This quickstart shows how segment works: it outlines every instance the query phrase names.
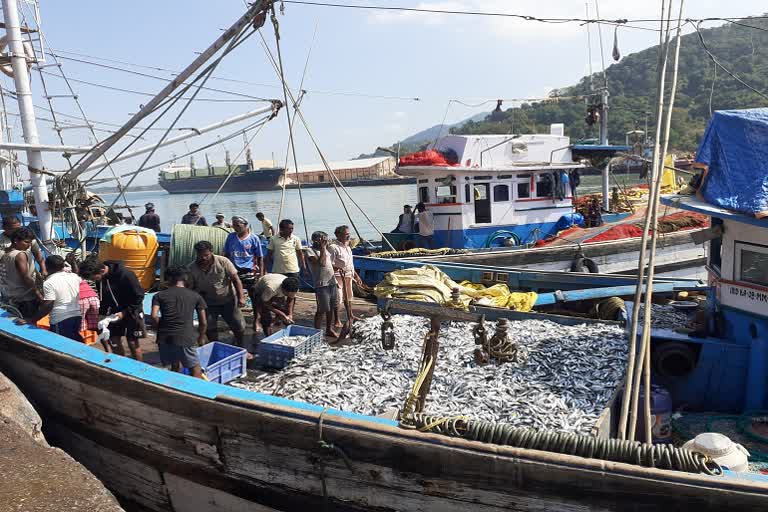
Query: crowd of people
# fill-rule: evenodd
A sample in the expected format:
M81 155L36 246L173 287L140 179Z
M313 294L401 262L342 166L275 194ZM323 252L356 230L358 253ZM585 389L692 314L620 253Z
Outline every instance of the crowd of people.
M295 224L289 219L280 220L276 234L270 220L260 213L256 216L261 224L261 235L254 233L248 220L241 216L231 217L231 231L227 237L221 254L216 254L210 241L199 241L194 246L195 260L186 267L168 269L165 288L153 296L150 321L156 330L160 357L163 365L177 371L187 368L193 376L202 376L196 346L218 339L219 319L226 324L236 346L245 346L245 324L242 310L249 296L253 309L253 332L267 336L283 326L292 324L301 272L310 278L316 294L315 327L334 337L340 336L342 306L348 322L354 320L351 305L353 282L361 282L353 267L349 227L344 225L335 228L333 241L324 231L313 232L310 247L303 247L300 239L293 234ZM73 340L99 339L105 351L126 355L124 340L133 359L143 360L140 340L147 336L144 314L145 292L135 274L120 261L100 261L95 255L78 262L71 256L50 255L44 261L32 230L21 226L14 217L5 217L1 239L4 248L0 262L0 277L5 305L19 316L18 323L37 324L48 317L50 330ZM193 203L184 219L203 226L205 219ZM154 205L148 204L143 220L159 228L160 219L154 212ZM222 215L216 214L218 226L227 227ZM261 241L268 238L265 252Z

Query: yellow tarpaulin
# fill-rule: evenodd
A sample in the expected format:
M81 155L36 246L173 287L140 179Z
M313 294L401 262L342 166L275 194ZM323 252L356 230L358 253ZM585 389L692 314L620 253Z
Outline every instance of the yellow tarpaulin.
M469 282L456 283L436 267L428 265L423 267L395 271L387 274L382 282L377 285L374 291L377 298L397 298L410 300L430 302L452 307L456 306L452 301L452 290L457 287L460 292L460 306L465 308L471 303L478 305L512 309L518 311L526 312L532 310L537 298L537 294L533 292L511 292L506 284L497 284L487 288L483 285Z

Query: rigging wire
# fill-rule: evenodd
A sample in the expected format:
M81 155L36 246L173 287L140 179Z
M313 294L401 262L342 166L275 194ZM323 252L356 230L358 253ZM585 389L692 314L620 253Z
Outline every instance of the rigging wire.
M48 53L53 58L70 94L73 98L83 120L97 144L100 142L93 125L89 120L82 105L71 84L56 54L51 51ZM50 96L45 92L54 122L54 127L63 146L64 142L62 133L62 129L58 122ZM116 179L118 190L123 190L123 185L116 172L104 154L103 159L106 162L111 174ZM40 37L47 47L51 48L48 39L44 32L40 31ZM125 206L132 218L134 215L132 209L126 199ZM38 65L38 72L40 73L41 83L45 83L41 69ZM65 155L71 171L72 168L71 159L69 155Z
M174 162L175 161L195 154L233 139L247 133L256 128L266 123L271 119L271 115L226 135L219 137L214 141L192 149L185 153L177 155L170 159L144 167L143 169L126 173L120 175L121 178L128 177L140 174ZM97 184L108 183L113 178L97 178L89 180L90 183Z
M293 124L288 126L289 134L284 162L284 174L281 186L281 192L280 203L278 213L278 225L282 218L282 214L285 203L287 179L287 174L289 154L293 146ZM312 52L316 38L318 26L316 22L314 29L312 39L308 51L299 87L300 94L297 103L300 104L304 96L305 92L303 88ZM299 171L298 166L294 163L297 180L298 183ZM290 107L286 103L286 108ZM297 108L298 104L293 107Z
M123 68L116 66L98 63L82 59L64 56L60 56L61 59L84 64L105 69L114 70L138 76L149 78L166 82L166 83L174 81L168 78ZM269 102L273 100L229 90L209 87L201 87L203 90L225 94L253 100L265 101ZM55 54L49 49L48 54L55 57Z
M167 99L162 101L146 115L158 112L162 107L167 105L167 107L140 132L140 136L143 135L163 117L189 89L193 84L205 77L204 81L209 77L212 72L226 55L235 49L246 40L253 32L242 39L242 31L236 34L222 55L198 73L191 83L183 87L169 96ZM112 162L121 156L137 142L138 138L132 141L112 158ZM171 124L165 132L162 140L164 140L168 133L174 128L175 124ZM91 180L97 177L104 169L103 167L91 177ZM152 152L152 154L157 150L159 143ZM191 102L187 97L187 107ZM199 92L198 88L193 95L194 96ZM80 161L87 157L83 156Z
M257 128L237 155L230 161L227 175L218 188L211 199L213 202L234 173L239 168L237 165L233 165L232 162L236 162L245 151L248 146L249 146L267 123L263 123ZM204 204L207 197L207 193L206 196L200 201L200 205Z
M125 88L79 79L73 78L69 78L70 81L103 89L130 94L152 97L156 96L156 93ZM196 98L195 96L194 101L202 102L221 103L231 103L246 102L267 101L260 98L254 99L247 99L241 98L237 99L233 98L229 99L225 98ZM46 71L40 71L40 72L47 75L59 78L59 75ZM191 98L180 98L184 100L188 100Z
M203 84L212 71L216 68L223 58L225 56L242 42L242 30L236 34L223 53L215 61L204 68L193 80L190 84L184 86L165 100L160 102L147 114L151 114L158 111L161 107L165 106L165 109L140 133L142 135L162 118L165 114L169 112L191 87L191 85L202 79ZM182 108L181 112L177 115L173 122L164 133L160 140L143 162L139 169L143 168L175 126L181 116L192 103L192 99L186 98L186 103ZM135 144L137 139L132 141L112 158L110 162L111 163L122 155L131 147ZM90 177L89 181L95 179L106 167L102 167L94 175ZM201 91L197 88L192 95L193 99ZM136 174L129 180L128 187L138 174ZM114 205L119 197L112 203ZM80 161L87 157L83 156Z
M702 47L712 62L727 74L743 86L762 97L763 98L768 100L768 94L761 91L748 84L737 75L724 66L714 54L709 49L703 37L700 26L702 22L700 21L693 25L697 34Z
M367 98L373 99L411 101L416 102L422 100L418 97L408 96L382 95L372 94L354 91L342 91L315 89L311 89L306 92L313 94ZM167 72L173 74L178 74L178 71L169 68L153 66L148 66L121 60L110 59L81 53L58 49L54 51L84 58L120 64L145 69ZM252 86L272 88L281 88L282 86L278 84L271 84L255 82L239 79L235 79L230 77L214 76L210 79L226 82Z
M329 165L312 131L311 131L308 123L297 103L295 98L289 87L285 87L295 107L295 111L302 123L328 173L330 174L334 188L340 200L342 206L353 228L361 240L365 240L360 234L338 189L342 189L350 201L360 212L366 220L382 238L383 241L388 245L390 249L395 250L389 241L383 234L358 203L354 200L349 192ZM280 72L274 57L266 44L263 34L259 31L262 41L262 46L266 52L272 65L277 74Z
M468 11L428 8L418 8L394 6L365 5L299 0L281 0L287 4L291 4L311 6L369 10L422 13L494 17L512 18L527 21L558 24L567 23L577 23L626 25L630 23L655 23L664 22L664 19L650 19L646 18L632 19L621 18L615 19L601 19L597 13L597 18L593 19L587 18L551 18L511 13L484 11ZM731 19L768 19L768 15L758 15L760 16L729 17L684 18L684 22L697 21L727 21ZM659 28L652 31L659 32Z
M283 88L284 101L286 106L286 115L289 139L288 143L291 150L296 176L296 180L303 225L307 242L311 245L311 240L309 236L301 184L293 131L293 124L294 118L291 117L288 99L287 83L285 79L285 75L280 42L281 37L279 30L279 25L273 4L271 8L271 15L270 15L274 30L279 75ZM306 73L306 67L308 64L309 55L308 55L302 79L302 82ZM260 30L260 33L263 43L266 44L266 40ZM284 170L284 176L287 177L287 170ZM294 106L298 110L298 103Z
M604 46L603 42L602 29L601 25L598 25L597 29L598 35L600 52L603 77L604 83L603 85L607 90L608 84L604 52ZM596 16L600 19L599 8L599 0L594 0L595 4Z

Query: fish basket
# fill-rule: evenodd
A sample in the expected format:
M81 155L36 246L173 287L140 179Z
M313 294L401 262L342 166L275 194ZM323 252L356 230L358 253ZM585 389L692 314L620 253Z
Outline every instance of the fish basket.
M197 348L197 352L201 367L206 377L210 381L225 384L235 379L245 376L247 372L246 367L246 363L247 353L245 349L215 341Z
M262 340L258 346L258 352L259 364L266 367L281 369L288 365L293 358L307 354L316 348L323 340L322 330L300 326L292 325L281 330ZM300 344L295 346L287 346L276 343L282 338L290 336L307 336L306 340Z

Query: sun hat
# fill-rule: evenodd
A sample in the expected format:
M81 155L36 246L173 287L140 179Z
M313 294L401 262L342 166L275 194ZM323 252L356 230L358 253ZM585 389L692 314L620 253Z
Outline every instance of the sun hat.
M717 433L702 433L685 443L682 448L709 456L723 468L736 472L742 472L748 470L748 458L750 454L742 445L735 443L725 435Z

